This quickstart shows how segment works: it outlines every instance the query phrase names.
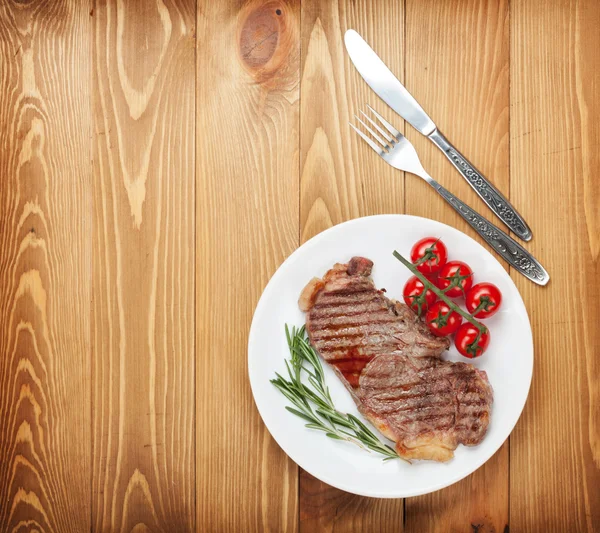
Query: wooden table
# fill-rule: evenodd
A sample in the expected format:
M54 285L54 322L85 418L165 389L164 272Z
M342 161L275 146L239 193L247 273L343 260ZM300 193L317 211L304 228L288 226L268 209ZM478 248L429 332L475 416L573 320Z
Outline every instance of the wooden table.
M600 531L600 3L596 0L473 0L221 1L3 1L0 6L0 531L333 532L567 532ZM387 167L353 135L347 123L364 103L374 103L398 124L403 122L376 99L351 65L341 39L347 27L359 30L455 143L511 199L531 225L535 237L528 247L550 271L551 283L544 289L511 272L529 311L535 342L535 371L528 404L510 438L485 466L454 486L426 496L402 500L368 499L335 490L301 471L271 439L254 406L247 377L246 342L253 310L266 282L283 260L304 241L337 222L378 213L409 213L443 221L474 236L458 216L418 180ZM407 125L404 130L432 175L461 198L491 217L490 212L433 145Z

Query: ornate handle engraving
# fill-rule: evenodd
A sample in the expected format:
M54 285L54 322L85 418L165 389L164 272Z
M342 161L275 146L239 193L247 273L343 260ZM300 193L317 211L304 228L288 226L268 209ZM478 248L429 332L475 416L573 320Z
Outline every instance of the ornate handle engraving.
M508 263L534 282L544 286L549 280L549 276L541 264L518 243L508 235L488 221L431 178L430 183L447 202L483 237Z
M435 130L429 137L445 154L452 163L496 215L517 235L526 241L531 239L531 231L523 219L505 197L459 152L455 149L439 131Z

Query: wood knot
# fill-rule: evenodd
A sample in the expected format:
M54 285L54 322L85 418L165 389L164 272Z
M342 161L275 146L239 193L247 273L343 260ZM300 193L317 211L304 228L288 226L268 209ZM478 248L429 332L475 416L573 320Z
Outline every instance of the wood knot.
M298 68L298 42L296 26L294 22L296 16L285 3L277 0L257 1L246 5L240 13L238 28L239 56L242 63L246 69L258 83L279 85L285 81L291 71Z
M471 523L472 533L495 533L496 530L493 524L489 520L483 519L485 520L478 520Z

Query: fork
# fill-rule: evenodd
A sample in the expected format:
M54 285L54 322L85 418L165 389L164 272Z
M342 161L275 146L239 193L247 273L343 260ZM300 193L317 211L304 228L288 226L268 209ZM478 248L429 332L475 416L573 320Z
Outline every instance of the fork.
M540 263L514 239L490 222L435 181L424 169L412 144L397 130L371 107L366 105L380 124L376 122L361 110L360 112L368 123L372 125L375 131L355 114L356 120L372 135L372 139L352 123L349 124L367 144L383 159L394 168L413 174L423 179L441 195L468 224L503 258L518 271L532 281L540 285L546 285L549 280L549 275Z

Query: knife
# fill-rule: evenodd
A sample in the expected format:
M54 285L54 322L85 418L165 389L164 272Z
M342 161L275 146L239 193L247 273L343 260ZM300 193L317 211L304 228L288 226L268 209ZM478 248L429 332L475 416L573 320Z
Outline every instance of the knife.
M350 29L344 34L345 45L351 60L362 77L381 99L422 134L429 138L443 153L494 213L521 239L528 241L532 238L532 233L525 221L507 199L451 144L439 130L436 125L419 104L366 42L355 30Z

